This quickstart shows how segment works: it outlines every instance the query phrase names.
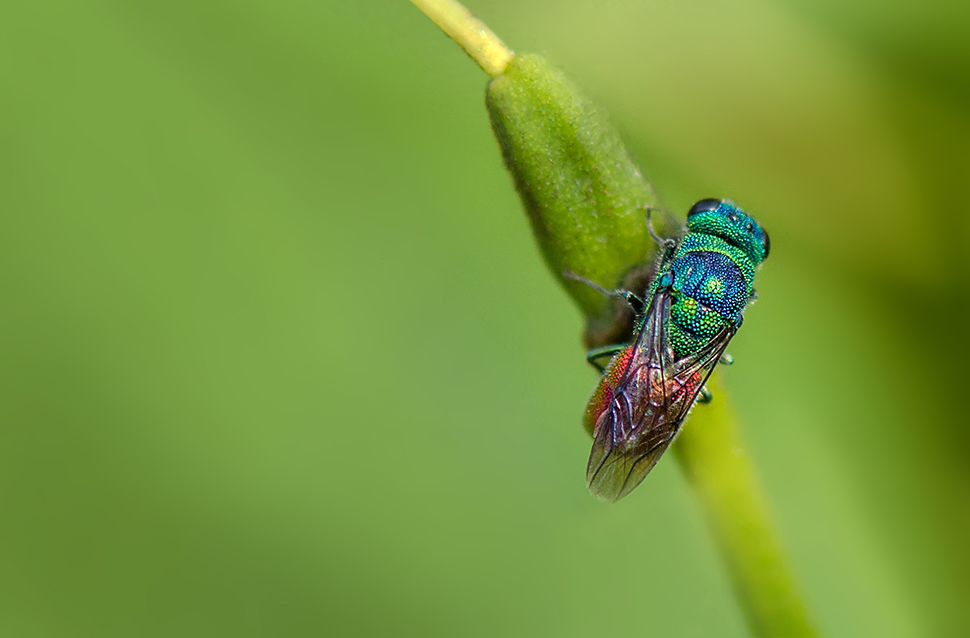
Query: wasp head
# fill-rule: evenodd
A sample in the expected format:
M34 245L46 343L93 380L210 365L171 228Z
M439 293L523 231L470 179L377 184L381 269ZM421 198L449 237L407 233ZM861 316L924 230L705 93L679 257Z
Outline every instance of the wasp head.
M693 205L687 216L687 226L689 232L703 233L717 236L740 249L757 265L766 259L770 251L770 240L767 232L751 217L728 201L716 199L703 199Z

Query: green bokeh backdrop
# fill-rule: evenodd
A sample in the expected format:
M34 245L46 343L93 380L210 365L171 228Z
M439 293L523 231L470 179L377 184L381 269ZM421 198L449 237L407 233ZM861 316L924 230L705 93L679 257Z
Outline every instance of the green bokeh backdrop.
M676 464L667 458L632 496L612 507L593 500L582 485L588 445L579 417L596 376L582 361L580 316L544 269L483 110L484 74L408 2L41 0L0 5L0 636L557 635L744 636L748 633L705 525ZM953 1L730 0L573 2L506 0L468 3L512 48L546 54L609 111L669 207L680 212L701 196L732 196L771 230L772 255L760 275L760 294L731 350L738 363L724 374L806 597L825 637L970 635L970 442L963 385L970 311L970 240L965 187L970 177L970 5Z

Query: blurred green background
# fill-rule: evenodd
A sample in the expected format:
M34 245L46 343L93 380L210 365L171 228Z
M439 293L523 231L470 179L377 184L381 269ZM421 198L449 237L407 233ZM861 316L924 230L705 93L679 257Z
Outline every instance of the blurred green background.
M747 630L708 532L676 463L666 459L633 495L613 507L594 501L582 483L589 444L579 419L596 374L583 361L581 319L541 263L489 127L482 100L487 77L408 1L208 0L152 2L41 0L0 5L0 636L600 635L747 636ZM681 213L702 196L733 197L770 229L773 247L725 376L805 596L824 636L970 636L970 444L964 385L970 321L970 236L965 189L970 173L970 5L953 1L719 0L578 2L469 0L468 5L514 49L545 54L608 110L669 207Z

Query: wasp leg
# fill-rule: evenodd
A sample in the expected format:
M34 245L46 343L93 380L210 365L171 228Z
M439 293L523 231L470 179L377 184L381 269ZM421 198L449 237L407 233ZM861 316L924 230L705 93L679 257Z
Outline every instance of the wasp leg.
M611 358L619 352L629 347L629 344L615 344L598 348L588 351L586 356L587 362L595 368L602 374L605 370L605 366L598 361L607 357Z
M713 398L713 393L704 385L700 390L698 397L695 401L699 404L707 404L711 402Z
M752 290L747 301L747 305L749 305L753 303L757 300L758 296L757 291L753 289Z
M720 356L719 363L722 365L726 365L728 366L734 364L734 357L729 354L725 352Z
M654 242L658 244L664 251L661 261L661 268L672 259L677 246L677 241L673 239L663 238L658 235L652 225L652 207L648 205L645 208L645 214L648 231Z
M645 302L633 292L623 289L610 290L591 280L575 273L568 269L564 269L562 273L564 277L575 280L588 286L610 298L622 298L629 304L636 314L642 314L645 309Z

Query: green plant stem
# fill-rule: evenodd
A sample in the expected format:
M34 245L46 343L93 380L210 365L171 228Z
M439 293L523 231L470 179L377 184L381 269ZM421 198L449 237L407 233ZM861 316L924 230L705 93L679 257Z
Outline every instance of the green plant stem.
M743 445L735 416L731 410L729 397L717 373L707 383L715 395L712 403L694 408L674 446L675 453L699 500L729 568L730 577L754 634L763 637L807 638L817 636L788 567L752 462Z
M503 73L514 54L489 28L458 2L454 0L412 0L412 2L428 16L470 56L490 76L495 77Z
M632 163L615 130L597 116L594 107L578 94L569 82L537 56L514 56L489 29L453 0L412 0L495 79L489 85L486 102L504 157L531 220L543 257L587 318L587 342L592 348L616 331L604 329L615 318L602 299L581 286L562 280L565 269L595 278L608 286L624 281L634 263L654 258L655 248L645 238L641 211L632 216L631 211L655 201L654 189ZM763 638L808 638L816 636L787 564L751 461L744 451L726 393L717 378L711 378L715 402L694 409L673 449L699 500L728 567L729 574L754 635Z

